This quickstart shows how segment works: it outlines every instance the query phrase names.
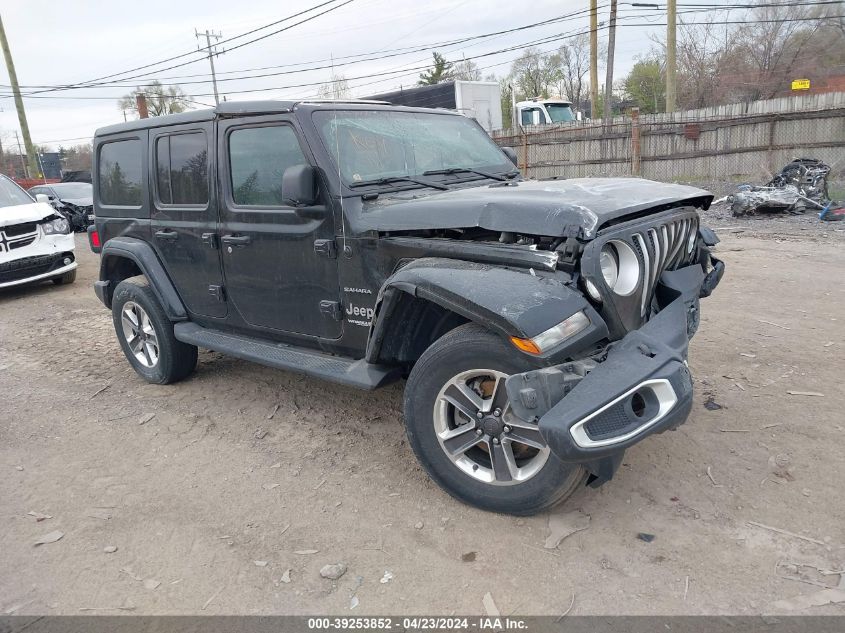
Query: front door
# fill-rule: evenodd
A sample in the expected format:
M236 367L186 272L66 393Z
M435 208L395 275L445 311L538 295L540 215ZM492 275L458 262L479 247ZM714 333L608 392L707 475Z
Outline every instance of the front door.
M213 124L208 123L168 128L150 137L150 176L154 202L151 217L153 243L189 312L199 316L226 317L227 307L222 290L222 277L220 255L214 235L217 221L216 194L210 184L214 180L209 160L209 148L213 146Z
M337 259L332 247L334 235L333 219L329 211L316 217L303 217L281 199L282 174L286 168L311 162L297 131L290 121L274 117L256 117L219 123L218 132L218 163L220 170L221 214L219 231L227 294L233 306L248 324L275 330L332 339L341 336L342 325L339 320Z

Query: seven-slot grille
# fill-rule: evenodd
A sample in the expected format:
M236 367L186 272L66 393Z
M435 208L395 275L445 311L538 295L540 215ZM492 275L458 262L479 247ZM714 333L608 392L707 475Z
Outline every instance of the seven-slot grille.
M33 222L29 222L0 227L0 252L6 252L32 244L35 240L37 236L37 223Z
M640 304L640 316L645 318L658 280L663 271L676 269L680 264L688 263L691 256L688 249L688 243L691 235L695 235L698 229L697 216L677 219L671 219L644 230L639 230L631 234L631 241L642 262L642 277L643 281Z

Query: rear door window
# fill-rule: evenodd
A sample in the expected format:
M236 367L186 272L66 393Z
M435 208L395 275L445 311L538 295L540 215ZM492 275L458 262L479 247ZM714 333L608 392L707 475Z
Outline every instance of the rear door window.
M139 207L142 203L142 169L143 147L139 138L104 143L100 149L98 172L100 202L105 205Z
M202 131L161 137L156 141L156 175L159 200L164 204L206 206L209 195L208 170L208 151L206 133Z

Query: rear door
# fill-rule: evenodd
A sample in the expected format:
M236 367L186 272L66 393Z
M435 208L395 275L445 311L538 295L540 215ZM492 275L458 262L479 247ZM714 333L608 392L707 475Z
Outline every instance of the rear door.
M209 148L213 146L213 122L167 127L150 133L150 172L153 206L151 218L152 241L188 310L193 314L214 317L225 317L228 311L223 290L219 243L216 238L217 208L215 191L211 184L214 180Z
M233 305L249 325L276 330L331 339L341 336L342 325L339 319L339 290L333 219L329 210L304 218L281 198L282 173L289 166L313 163L307 148L290 119L274 116L223 121L218 124L218 163L220 171L221 209L220 220L221 250L227 293Z

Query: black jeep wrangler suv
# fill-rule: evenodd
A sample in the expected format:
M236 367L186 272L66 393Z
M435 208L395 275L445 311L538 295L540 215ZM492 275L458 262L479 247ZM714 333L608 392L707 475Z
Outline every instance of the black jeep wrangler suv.
M97 130L94 142L94 225L89 230L90 245L102 255L96 294L111 311L118 339L130 364L147 382L170 383L186 378L195 368L198 347L368 390L405 376L404 410L408 440L424 468L449 494L483 509L529 515L564 500L586 481L596 486L611 478L628 446L683 422L691 408L692 384L686 361L688 342L699 324L699 300L717 285L725 267L709 253L716 236L699 225L698 210L708 207L713 197L700 189L636 179L521 180L512 149L501 150L474 121L451 112L364 102L223 102L218 108L131 122Z

